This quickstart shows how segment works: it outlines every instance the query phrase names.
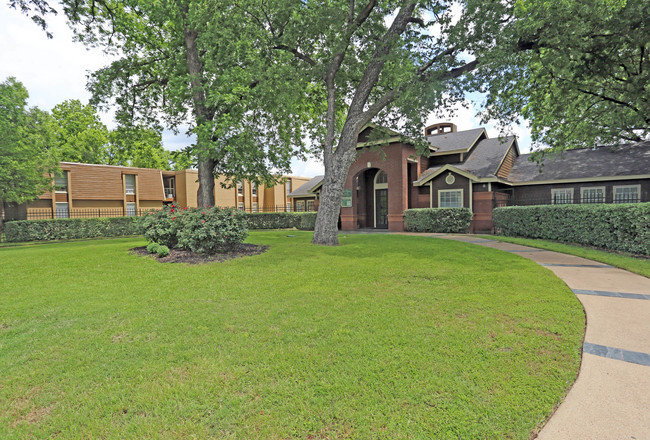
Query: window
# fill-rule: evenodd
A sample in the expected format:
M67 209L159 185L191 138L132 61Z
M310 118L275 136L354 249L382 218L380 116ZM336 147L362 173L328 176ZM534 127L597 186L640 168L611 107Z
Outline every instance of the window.
M287 180L285 184L286 192L287 195L291 193L292 189L292 187L291 180Z
M287 202L286 208L286 212L291 212L292 210L292 204L291 202Z
M456 189L454 190L439 190L438 193L439 200L438 207L441 208L456 208L463 207L463 189Z
M238 202L238 208L239 210L243 210L245 209L244 207L244 203L242 202Z
M375 178L375 184L387 184L388 182L388 180L386 172L380 170L376 175Z
M252 208L253 212L258 212L258 203L254 202L252 205Z
M299 212L303 212L305 209L305 202L301 200L297 200L299 201L296 201L296 211Z
M613 186L614 198L614 203L635 203L640 202L640 185L631 185L627 186Z
M252 190L252 196L257 196L257 184L253 182L252 184L251 182L251 188L252 186L251 192Z
M67 202L56 202L56 218L69 218L69 206Z
M62 171L62 174L58 175L55 176L55 191L58 193L67 193L68 191L68 171Z
M315 209L315 201L313 200L308 200L307 203L307 211L314 211Z
M552 204L569 204L573 203L573 198L574 188L566 188L562 189L551 189L552 199Z
M128 203L127 204L126 215L129 216L136 216L136 204L131 202L130 202Z
M135 194L135 175L125 175L125 192L127 195L131 195Z
M605 187L582 187L581 190L581 203L604 203L605 199Z
M238 181L237 184L237 195L239 196L243 196L243 183L242 181Z

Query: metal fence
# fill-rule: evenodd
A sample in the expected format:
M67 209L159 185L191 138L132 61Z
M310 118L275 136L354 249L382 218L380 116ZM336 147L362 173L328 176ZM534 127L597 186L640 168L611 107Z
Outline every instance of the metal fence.
M494 198L494 207L515 206L551 205L582 204L609 204L632 203L637 203L642 202L638 196L618 197L614 199L610 198L594 197L585 196L585 197L568 198L556 197L554 198L550 196L546 197L531 198L523 197L518 197L507 194L506 196L499 199Z
M6 211L2 211L2 218L4 221L21 220L36 220L66 218L87 218L110 217L119 217L130 216L137 217L142 216L155 209L137 209L107 208L61 209L28 209L26 213L23 211L20 215L10 214ZM295 206L276 205L272 206L265 206L257 208L249 208L239 207L240 210L250 213L299 212L312 212L314 211L298 210Z

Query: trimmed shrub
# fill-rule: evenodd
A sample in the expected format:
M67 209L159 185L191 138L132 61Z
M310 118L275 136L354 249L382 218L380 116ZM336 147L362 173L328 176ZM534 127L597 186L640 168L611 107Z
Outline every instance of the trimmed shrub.
M146 247L147 252L150 254L158 253L159 248L162 246L157 243L152 243L149 243Z
M167 256L170 254L170 250L167 246L161 245L159 245L156 252L158 256L158 257L162 258Z
M287 212L275 212L273 213L249 213L245 214L248 224L249 229L281 229L298 228L300 221L300 217L301 213Z
M638 254L650 255L650 203L637 203L633 204L587 204L524 206L496 208L493 213L493 222L498 233L509 236L545 239L569 243L583 244L600 248L630 252Z
M468 208L421 208L419 209L408 209L404 211L405 230L411 232L426 232L449 233L465 233L469 231L472 214Z
M299 217L300 221L297 228L301 230L312 231L315 229L315 226L317 214L316 212L309 212L307 213L297 213Z
M5 236L7 242L17 242L40 241L72 239L79 239L101 237L113 237L139 234L136 226L135 217L116 217L108 218L99 218L59 219L10 221L5 223Z

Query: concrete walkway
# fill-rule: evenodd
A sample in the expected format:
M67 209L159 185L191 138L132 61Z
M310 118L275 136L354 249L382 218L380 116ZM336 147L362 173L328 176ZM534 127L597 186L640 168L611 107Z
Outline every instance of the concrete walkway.
M538 435L538 440L625 440L650 440L650 279L601 263L574 256L476 237L458 235L426 234L440 238L457 240L513 253L529 259L551 270L571 288L583 305L587 315L587 323L582 362L578 378L565 399Z

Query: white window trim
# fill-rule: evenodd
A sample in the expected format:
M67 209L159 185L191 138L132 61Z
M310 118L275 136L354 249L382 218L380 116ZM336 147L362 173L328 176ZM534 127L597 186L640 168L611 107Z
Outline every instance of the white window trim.
M571 192L571 198L570 202L560 204L570 204L574 203L575 197L575 188L554 188L552 189L551 190L551 200L552 204L557 204L555 201L555 194L557 193L569 191Z
M637 184L633 185L617 185L613 186L612 193L612 201L617 204L616 199L616 190L620 188L636 188L638 196L638 202L642 201L641 200L641 186L640 184ZM635 202L630 202L633 203Z
M461 206L459 207L464 207L464 192L463 188L458 188L460 189L452 189L438 190L438 208L442 208L441 203L441 193L453 192L457 192L460 191L461 197L460 196Z
M606 187L604 186L598 186L596 187L581 187L580 190L580 203L603 203L605 202L606 194ZM586 202L584 201L585 197L584 194L586 190L594 190L599 188L602 192L602 201L600 202L592 202L590 201Z
M377 228L377 212L376 191L379 189L388 189L388 180L386 183L377 183L377 179L383 171L386 175L387 181L388 177L386 172L380 169L375 175L373 182L373 209L374 211L373 215L374 222L374 228Z
M125 194L128 195L135 195L136 191L136 179L135 175L131 174L125 174L124 180L125 190ZM128 187L127 178L129 176L133 176L133 189L131 193Z

